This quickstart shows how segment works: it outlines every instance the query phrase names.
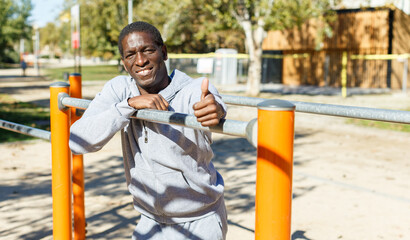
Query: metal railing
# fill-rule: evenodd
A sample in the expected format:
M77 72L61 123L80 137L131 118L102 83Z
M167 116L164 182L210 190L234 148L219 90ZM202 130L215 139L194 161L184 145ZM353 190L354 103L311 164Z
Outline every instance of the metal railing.
M141 109L136 112L135 116L131 116L133 118L161 123L178 125L200 130L208 131L241 137L247 138L252 145L256 147L255 136L257 126L256 119L249 122L225 119L220 121L219 125L212 127L204 127L197 121L195 116L181 113L173 112L162 111L150 109ZM85 110L88 106L91 101L83 99L70 97L64 93L59 95L59 100L64 107L70 107L77 108Z
M214 127L204 127L196 121L196 116L179 113L145 109L137 111L135 118L156 122L179 125L196 129L232 135L247 138L258 150L256 197L255 239L267 239L275 235L279 239L288 239L290 234L291 191L293 160L294 112L294 105L284 100L267 100L258 105L258 116L262 116L263 121L255 119L247 122L232 120L224 120ZM67 128L68 115L77 113L68 109L71 108L86 109L91 101L68 96L69 91L73 96L73 90L65 83L54 83L50 88L50 105L52 132L54 125L60 124L59 133L53 133L52 145L64 146L68 145ZM55 200L53 206L54 238L70 240L72 236L68 233L72 231L72 216L66 212L71 212L71 203ZM52 184L61 188L53 190L53 199L64 199L70 191L70 184L68 176L54 180ZM53 158L53 166L60 162L67 162L68 150L56 149L52 148ZM75 234L85 228L82 219L77 219L81 224L76 223L74 218L74 227L75 239L84 239L84 235ZM52 175L65 176L70 173L69 164L65 164L57 169ZM276 199L280 198L280 205L270 204L274 193ZM74 209L74 216L82 214L83 209ZM270 222L279 222L273 228ZM274 166L280 162L281 170ZM56 159L62 160L54 160L54 153Z
M290 239L291 201L293 154L294 111L317 114L410 124L410 112L404 111L324 104L256 98L222 95L224 103L229 104L254 107L258 107L258 118L247 122L232 120L224 120L214 127L204 127L196 121L196 116L179 113L146 109L137 111L135 118L162 123L179 125L196 129L232 135L247 138L257 149L257 176L255 208L255 239L271 239L274 235L278 240ZM79 118L76 109L87 109L91 100L81 99L81 76L76 78L70 76L70 85L66 83L53 83L50 87L50 114L51 132L11 122L0 120L0 127L9 130L51 141L52 151L53 235L55 239L72 239L72 209L71 194L74 196L74 239L85 239L84 190L83 173L82 155L71 155L68 145L70 118L72 123ZM67 94L71 92L71 97Z
M393 110L385 109L381 109L362 107L348 106L328 104L312 103L306 102L292 101L288 101L296 105L296 112L312 113L315 114L343 117L362 119L381 121L387 122L398 123L410 124L410 111ZM263 98L257 98L237 96L227 95L222 95L223 101L228 104L238 105L243 106L255 107L262 102L268 100Z
M51 133L48 131L36 128L31 127L24 125L0 119L0 128L7 130L13 131L18 133L38 138L49 141L51 140Z

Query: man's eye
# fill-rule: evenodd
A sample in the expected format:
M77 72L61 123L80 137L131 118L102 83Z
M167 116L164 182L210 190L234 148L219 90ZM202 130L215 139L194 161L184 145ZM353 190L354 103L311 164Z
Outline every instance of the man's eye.
M131 58L134 54L130 54L126 55L127 60L128 59Z
M145 51L149 53L153 53L157 50L153 49L146 49Z

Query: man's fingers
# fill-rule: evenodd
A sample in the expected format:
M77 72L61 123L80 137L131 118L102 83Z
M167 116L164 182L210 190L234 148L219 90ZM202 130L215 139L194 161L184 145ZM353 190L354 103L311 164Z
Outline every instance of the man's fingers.
M211 94L209 94L205 96L203 100L202 98L201 101L194 104L193 108L195 109L193 110L196 110L207 107L207 106L212 105L216 103L215 97Z
M154 102L154 109L159 110L163 110L163 106L161 105L163 105L161 101L157 100L155 101Z
M164 98L160 95L152 95L152 98L150 100L149 108L159 110L167 110L168 108L168 104Z
M208 95L209 91L208 90L209 82L208 78L204 78L201 85L201 100L205 99L206 95Z
M210 127L218 125L219 121L220 120L214 119L209 120L200 122L203 127Z
M164 111L168 110L169 103L160 95L158 95L159 97L158 101L158 105L161 107L157 109L159 110L164 110Z
M215 120L214 119L218 121L219 121L218 116L218 114L217 113L213 113L211 114L206 115L199 117L197 117L197 121L199 122L203 122L211 120Z
M132 107L136 109L142 109L147 108L160 110L164 110L164 111L168 110L169 103L160 95L156 94L151 94L147 95L142 95L134 97L128 100L128 104Z
M215 105L211 105L207 106L204 106L206 107L194 109L194 115L198 118L199 118L206 115L212 114L217 112L217 106Z

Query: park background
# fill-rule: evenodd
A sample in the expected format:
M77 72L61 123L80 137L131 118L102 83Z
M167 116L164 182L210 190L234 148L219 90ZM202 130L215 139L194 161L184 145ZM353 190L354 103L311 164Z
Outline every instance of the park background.
M406 110L410 109L406 66L409 56L410 38L409 1L302 1L133 1L133 20L143 20L151 22L159 28L164 36L170 54L169 69L179 68L194 76L209 76L223 93L271 98ZM297 118L295 144L295 170L299 171L294 180L294 207L292 239L405 239L410 236L409 215L409 125L350 119L346 120L298 114ZM54 20L40 25L31 18L33 6L30 0L13 1L3 0L1 9L0 62L0 118L49 130L48 87L51 82L65 79L66 73L81 72L84 83L84 98L92 99L105 82L118 74L122 74L116 42L120 29L128 23L128 1L64 1ZM51 239L51 200L49 143L34 141L23 135L0 129L1 151L1 222L0 237L6 239ZM111 154L120 148L114 142L98 155L90 155L86 171L88 239L127 239L138 218L130 205L122 175L120 152ZM216 165L226 179L228 210L230 214L230 232L227 239L253 239L254 173L255 150L245 141L217 136L213 148L216 153ZM72 49L71 10L77 2L80 7L80 44L78 49ZM256 114L251 110L244 111L230 106L230 118L249 120ZM29 65L25 76L21 76L20 61L23 57ZM107 173L100 163L110 165L114 169ZM346 97L342 93L343 83L347 89ZM217 71L219 64L227 66Z

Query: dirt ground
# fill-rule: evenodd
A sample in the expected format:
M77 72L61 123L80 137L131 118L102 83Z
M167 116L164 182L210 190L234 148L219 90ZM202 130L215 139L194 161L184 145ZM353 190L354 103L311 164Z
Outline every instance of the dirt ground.
M347 124L345 118L322 116L296 112L294 155L293 197L292 214L292 239L308 240L349 239L410 239L410 133L368 128ZM0 239L52 239L51 178L51 143L41 140L0 144ZM130 196L127 192L123 172L119 136L117 135L99 152L85 155L85 167L87 234L87 239L129 239L132 231L139 219L139 214L132 208ZM225 196L229 218L228 240L254 239L254 211L256 150L245 139L215 134L213 146L215 154L214 163L225 179L226 191ZM344 99L337 95L282 94L265 92L262 97L312 102L394 109L410 109L410 94L404 95L399 92L371 95L355 95ZM35 77L16 80L19 76L8 73L0 74L0 93L8 93L15 99L48 105L48 88L50 82ZM227 118L246 121L256 117L256 110L252 108L229 106ZM92 98L102 87L103 81L85 82L83 89L84 98ZM230 88L220 88L224 93Z

